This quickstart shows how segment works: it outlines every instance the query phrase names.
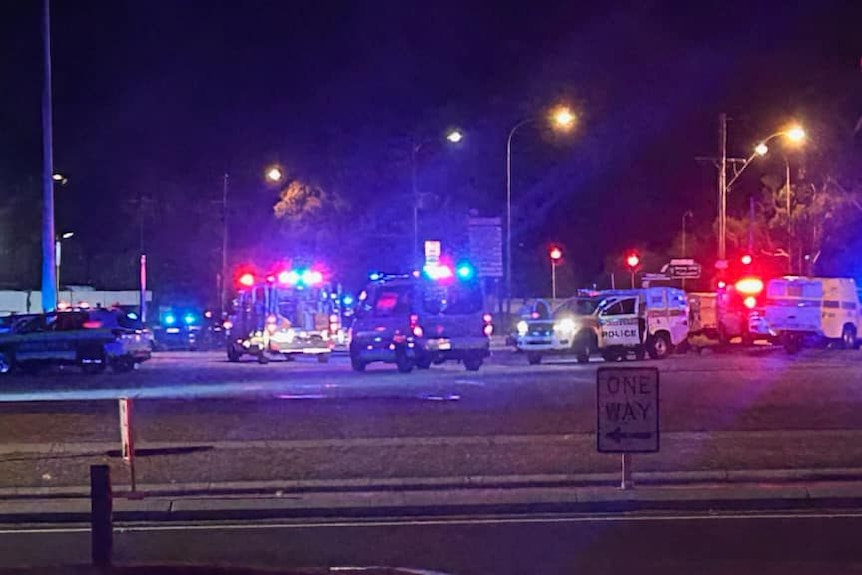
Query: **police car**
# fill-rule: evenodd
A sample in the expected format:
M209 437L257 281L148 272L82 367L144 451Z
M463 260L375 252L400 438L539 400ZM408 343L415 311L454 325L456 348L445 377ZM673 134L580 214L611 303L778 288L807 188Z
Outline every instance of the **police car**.
M18 369L35 374L48 366L79 365L86 373L99 373L109 366L116 372L129 372L138 364L150 358L150 343L137 319L120 311L97 309L64 311L36 315L26 320L17 322L11 331L0 335L0 373L6 373Z
M592 352L597 349L598 331L597 307L603 298L597 294L584 294L565 300L553 313L549 312L549 305L541 300L536 303L525 317L517 323L517 349L525 353L531 365L539 364L545 355L570 354L575 355L579 363L587 363Z
M451 360L460 361L468 371L478 371L490 353L490 336L493 330L492 317L483 310L484 299L481 284L471 266L463 264L453 268L445 264L425 265L422 273L383 276L379 274L371 274L372 283L360 294L355 318L350 334L349 349L352 367L356 371L364 371L368 364L374 362L394 363L400 372L407 373L415 367L422 369Z

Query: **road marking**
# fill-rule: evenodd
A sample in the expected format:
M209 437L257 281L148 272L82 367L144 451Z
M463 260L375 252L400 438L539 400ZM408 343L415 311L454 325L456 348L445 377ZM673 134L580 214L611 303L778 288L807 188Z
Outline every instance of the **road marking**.
M306 521L265 523L191 523L173 522L168 525L119 525L114 528L116 533L228 530L307 529L374 527L480 525L617 523L724 521L757 520L761 521L794 519L798 520L825 519L862 519L862 511L829 513L800 511L771 513L753 512L712 513L675 515L671 514L532 516L482 516L472 517L460 516L432 518L401 518L340 521ZM0 529L0 535L30 534L89 533L88 527L57 526L53 527L10 529Z

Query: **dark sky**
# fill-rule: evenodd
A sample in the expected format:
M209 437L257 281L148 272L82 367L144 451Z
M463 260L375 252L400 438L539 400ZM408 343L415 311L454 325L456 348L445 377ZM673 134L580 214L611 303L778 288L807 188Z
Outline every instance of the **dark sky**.
M470 203L489 215L503 211L506 133L515 122L563 101L578 111L579 127L565 138L526 128L516 137L514 158L517 234L528 245L563 241L577 265L596 270L607 253L633 245L663 245L673 239L682 212L691 208L699 225L708 225L714 212L714 170L695 161L694 156L715 154L717 114L731 113L731 151L739 155L782 122L822 112L818 107L840 105L847 118L862 111L846 90L860 79L862 5L858 2L597 2L235 1L53 1L55 156L56 168L69 175L76 205L108 211L169 182L179 204L218 197L222 172L232 172L239 205L249 216L237 215L237 242L255 242L254 217L268 217L273 197L258 181L263 167L277 160L297 173L324 179L334 168L348 175L354 205L363 206L410 191L407 163L410 138L436 138L451 126L462 126L468 137L459 153L431 149L422 160L422 186L447 186L470 195ZM21 0L0 7L0 179L37 178L40 167L40 4L37 0ZM89 243L104 242L104 233L90 232Z

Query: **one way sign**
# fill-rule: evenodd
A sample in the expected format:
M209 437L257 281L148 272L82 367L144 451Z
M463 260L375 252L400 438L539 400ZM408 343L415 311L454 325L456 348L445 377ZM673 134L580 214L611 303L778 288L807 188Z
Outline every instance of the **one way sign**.
M597 376L597 448L599 452L625 453L648 452L657 452L659 448L659 373L657 368L599 368Z

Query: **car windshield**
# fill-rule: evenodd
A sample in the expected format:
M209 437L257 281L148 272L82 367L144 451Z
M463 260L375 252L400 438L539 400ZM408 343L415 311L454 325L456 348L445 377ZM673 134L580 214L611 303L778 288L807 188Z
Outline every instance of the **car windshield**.
M462 575L842 574L862 566L862 0L7 0L0 2L0 317L0 372L0 574L53 568L143 575L152 562L198 574L211 565L354 575L371 564ZM101 542L111 560L92 557Z
M593 314L596 310L599 304L600 300L595 298L580 298L566 301L554 311L554 319L558 319L565 316L574 315L584 316Z

